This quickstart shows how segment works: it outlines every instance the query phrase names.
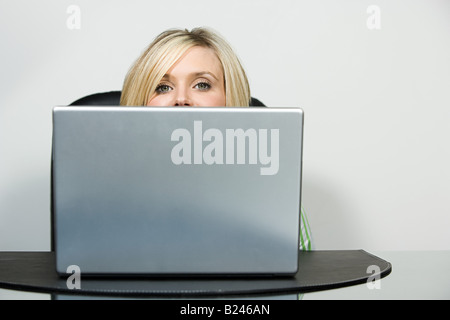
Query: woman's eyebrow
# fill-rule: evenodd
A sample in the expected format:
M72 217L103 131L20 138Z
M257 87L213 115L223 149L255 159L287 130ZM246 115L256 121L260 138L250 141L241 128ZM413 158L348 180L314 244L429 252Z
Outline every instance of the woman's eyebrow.
M212 77L218 81L219 80L217 76L213 73L208 71L202 71L200 72L193 72L188 75L188 77L193 78L201 77L206 75L206 76L208 75ZM170 81L171 77L172 78L171 74L165 74L162 78L162 80Z
M199 77L203 76L208 75L212 77L217 80L219 80L212 72L206 71L201 71L203 72L198 72L191 74L195 77Z

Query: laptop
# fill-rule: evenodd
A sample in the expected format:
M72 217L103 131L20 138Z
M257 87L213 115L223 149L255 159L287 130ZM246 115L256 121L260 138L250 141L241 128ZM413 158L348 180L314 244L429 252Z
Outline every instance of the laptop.
M74 107L54 107L53 114L53 198L56 269L60 275L69 274L68 266L77 266L82 275L133 276L205 276L216 275L239 276L295 275L298 271L302 162L303 111L298 108L139 107L78 106Z

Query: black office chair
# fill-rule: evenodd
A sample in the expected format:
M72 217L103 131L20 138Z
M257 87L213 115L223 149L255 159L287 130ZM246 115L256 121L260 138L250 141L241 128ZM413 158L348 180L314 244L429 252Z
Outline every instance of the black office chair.
M104 92L92 94L81 98L77 100L70 104L71 106L92 105L101 105L106 106L108 105L115 106L120 104L121 91L111 91L107 92ZM257 107L263 107L265 106L262 102L257 99L252 97L250 102L250 106Z
M109 106L118 106L120 103L121 91L110 91L108 92L102 92L89 95L81 98L71 103L70 106L94 105ZM54 226L54 222L53 199L53 159L51 165L51 201L50 205L51 211L51 251L55 251ZM257 99L252 97L250 103L250 107L266 107L263 103Z

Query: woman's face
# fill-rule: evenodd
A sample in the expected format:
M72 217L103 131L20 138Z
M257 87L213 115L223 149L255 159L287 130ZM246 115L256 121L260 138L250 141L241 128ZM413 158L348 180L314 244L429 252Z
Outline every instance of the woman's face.
M196 46L188 50L184 56L171 67L162 79L155 92L147 103L147 106L226 106L226 101L224 77L222 66L218 58L212 49L209 48Z

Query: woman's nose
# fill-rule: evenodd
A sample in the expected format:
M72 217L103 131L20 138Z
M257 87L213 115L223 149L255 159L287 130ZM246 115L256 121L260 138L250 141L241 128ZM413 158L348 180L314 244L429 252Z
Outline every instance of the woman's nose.
M192 103L188 93L186 90L179 90L177 93L174 104L174 106L192 106Z

